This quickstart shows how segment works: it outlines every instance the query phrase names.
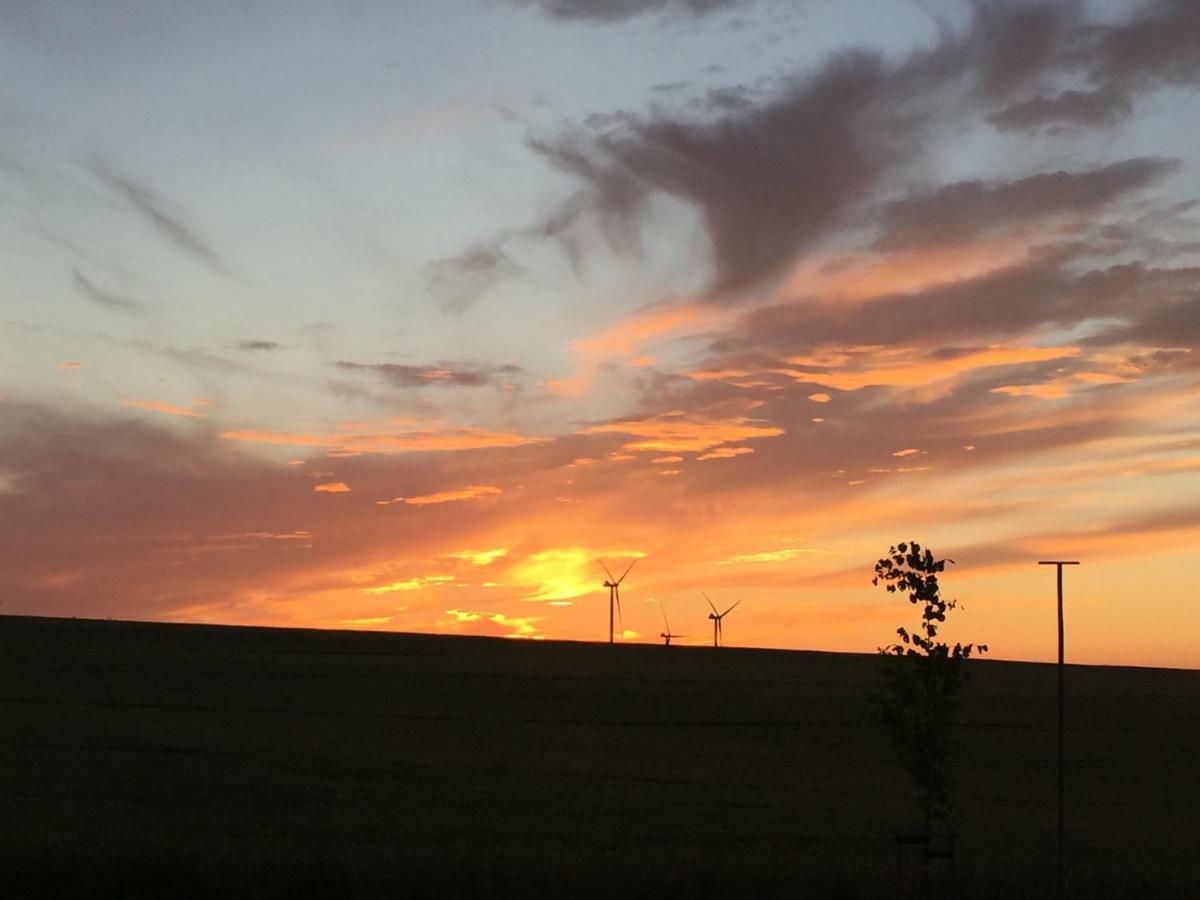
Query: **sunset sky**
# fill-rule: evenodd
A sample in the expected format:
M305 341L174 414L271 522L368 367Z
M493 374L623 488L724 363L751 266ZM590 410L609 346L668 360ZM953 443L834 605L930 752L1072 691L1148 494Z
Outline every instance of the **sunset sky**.
M1200 3L922 0L496 0L164 3L136 0L48 4L0 1L0 613L606 640L607 597L597 556L614 568L639 560L622 589L624 641L660 641L662 605L684 644L712 642L703 591L722 607L745 598L725 624L726 644L873 652L915 611L871 584L873 562L894 542L915 538L955 561L943 584L964 606L947 636L989 643L996 658L1049 660L1055 656L1054 575L1038 559L1081 559L1066 575L1069 660L1200 667L1200 34Z

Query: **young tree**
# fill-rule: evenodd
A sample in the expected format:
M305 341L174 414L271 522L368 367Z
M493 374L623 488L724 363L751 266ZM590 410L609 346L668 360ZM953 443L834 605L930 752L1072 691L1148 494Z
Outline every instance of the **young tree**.
M952 647L937 638L939 628L958 601L941 599L938 576L952 560L936 559L932 551L915 542L894 545L875 565L874 585L883 584L889 593L905 593L910 603L921 606L921 625L914 633L901 626L896 633L902 641L879 649L880 653L895 660L888 670L888 692L876 698L875 718L897 753L901 765L915 782L927 828L935 821L946 822L952 807L953 783L947 766L953 746L952 723L957 695L965 679L963 664L973 653L986 653L986 645L956 644Z

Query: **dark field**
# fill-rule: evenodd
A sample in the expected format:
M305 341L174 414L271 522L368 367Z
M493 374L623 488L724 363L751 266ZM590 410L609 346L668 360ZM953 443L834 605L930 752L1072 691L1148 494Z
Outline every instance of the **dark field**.
M161 625L0 617L0 876L3 896L349 896L476 895L879 896L895 888L890 827L918 822L913 793L867 720L867 695L879 685L878 658L866 655L548 643L422 636ZM1200 897L1200 672L1071 667L1068 672L1068 881L1075 895ZM962 896L1049 896L1053 890L1055 672L1051 665L976 662L960 719L957 875Z

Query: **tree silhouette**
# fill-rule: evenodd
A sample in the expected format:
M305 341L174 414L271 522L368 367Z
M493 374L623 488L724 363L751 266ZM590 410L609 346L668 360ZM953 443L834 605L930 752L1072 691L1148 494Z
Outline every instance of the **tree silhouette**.
M955 643L952 647L937 638L939 628L958 601L941 599L938 576L952 560L936 559L932 551L913 541L894 545L875 565L874 585L883 584L889 593L905 593L910 603L921 606L921 625L914 633L901 626L896 633L902 641L879 649L880 653L894 660L887 673L887 693L875 699L874 717L895 750L902 766L915 783L927 828L935 821L946 822L952 807L953 782L947 766L953 746L952 723L958 693L966 677L962 664L974 653L986 653L987 646Z

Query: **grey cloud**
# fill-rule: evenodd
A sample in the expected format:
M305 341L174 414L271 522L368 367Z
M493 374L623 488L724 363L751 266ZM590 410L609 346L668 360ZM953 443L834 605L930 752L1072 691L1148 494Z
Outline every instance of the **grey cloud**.
M227 277L229 270L210 242L201 236L195 228L185 222L182 215L169 209L171 204L149 187L119 172L108 163L95 157L87 164L90 171L103 183L120 196L139 217L173 245L215 273Z
M1196 369L1200 369L1200 346L1193 348L1173 348L1156 350L1150 353L1134 355L1128 358L1128 362L1143 372L1150 373Z
M0 563L0 591L6 611L39 615L138 616L221 602L234 617L247 615L247 593L302 578L342 588L337 568L360 563L371 551L381 560L397 554L396 517L376 517L373 499L423 493L450 483L495 483L496 474L534 467L541 456L504 451L466 451L447 474L447 462L433 454L401 461L326 461L323 468L335 468L329 480L347 480L355 489L332 505L314 490L308 467L280 466L219 437L202 426L184 432L134 416L60 412L44 405L21 403L9 397L0 424L0 456L16 487L0 504L0 528L6 536L6 552ZM459 511L450 504L436 516L424 516L419 531L406 531L399 552L420 560L489 516L505 515L505 509ZM220 537L232 534L291 533L309 531L311 541L263 541L245 550Z
M221 355L199 347L180 347L144 339L131 339L106 335L98 335L98 339L120 346L129 348L154 355L190 369L218 374L261 375L261 371L236 359Z
M980 96L991 99L1004 99L1038 81L1049 71L1075 64L1076 56L1083 51L1086 39L1085 10L1080 0L1051 0L1047 2L1019 0L971 0L972 19L970 28L961 41L945 34L943 56L953 64L947 67L948 76L955 69L974 76Z
M343 371L368 373L376 376L392 387L409 388L436 386L477 387L504 382L523 373L523 368L514 364L506 364L491 366L481 366L446 363L424 366L397 364L366 364L343 361L338 361L334 365Z
M705 16L719 11L745 7L751 0L508 0L521 7L531 7L552 18L562 20L577 20L606 23L612 23L624 21L652 13L693 18Z
M599 135L578 128L552 141L537 141L532 145L558 167L584 182L592 207L613 233L636 236L639 217L649 196L658 191L695 203L702 215L712 242L716 273L715 290L724 293L749 288L780 271L799 251L826 234L850 204L861 197L885 170L911 154L916 130L911 119L898 111L893 117L880 99L921 76L917 66L895 72L874 54L843 55L809 79L793 82L767 106L732 112L713 122L641 117Z
M142 314L148 309L145 303L110 290L103 288L76 268L73 272L73 283L80 294L90 301L110 310L127 314Z
M238 340L233 342L232 347L237 350L247 352L269 351L281 349L282 345L274 341L254 339Z
M1058 260L1039 260L977 278L916 293L879 298L851 306L842 303L808 299L762 307L744 316L742 333L721 338L714 346L720 350L769 349L778 352L797 352L833 344L909 344L916 340L948 341L978 339L985 336L1025 330L1045 321L1060 318L1063 292L1070 282L1059 269Z
M1068 327L1092 319L1119 318L1134 323L1121 330L1128 335L1157 333L1166 338L1170 325L1153 326L1154 319L1172 309L1183 320L1188 310L1182 305L1200 289L1200 269L1148 268L1138 264L1116 265L1075 274L1068 267L1080 261L1084 248L1071 246L1046 250L1027 261L986 275L912 293L882 297L854 305L806 299L764 307L745 315L738 330L713 342L715 352L745 353L756 350L791 354L834 344L916 345L1004 338L1049 325Z
M478 244L456 256L429 262L423 267L426 288L430 294L445 310L455 313L463 313L476 303L488 290L501 281L516 275L522 270L508 258L500 247L500 238L490 242Z
M988 116L989 121L999 128L1007 130L1032 130L1047 126L1071 125L1095 128L1109 127L1128 118L1133 112L1131 96L1110 86L1093 91L1066 90L1053 95L1039 95L1027 100L1013 103Z
M665 192L698 208L711 241L715 275L711 290L719 297L730 297L774 278L801 253L842 229L850 213L920 153L935 123L1008 98L1064 64L1062 54L1082 41L1081 6L1073 3L976 3L966 32L943 31L938 42L895 63L869 51L844 51L810 74L782 81L764 103L742 90L710 93L703 105L707 114L690 120L661 110L642 115L620 114L599 127L580 126L532 143L547 159L582 183L593 212L635 247L640 218L651 195Z
M640 229L650 197L661 192L696 206L709 235L715 275L709 290L718 299L729 299L774 279L799 255L835 235L857 211L919 155L940 124L953 125L981 113L1002 127L1116 122L1130 111L1140 95L1165 83L1188 83L1196 78L1200 5L1182 0L1142 3L1127 20L1113 24L1091 19L1084 2L973 0L967 26L957 30L942 20L936 42L897 62L867 51L843 52L808 75L777 81L774 90L751 95L741 90L710 92L693 118L658 107L641 114L622 112L592 117L553 136L532 138L530 146L581 184L568 222L554 234L574 254L568 227L590 214L600 222L614 250L640 251ZM1024 186L988 200L1032 204L1036 187L1065 192L1062 203L1085 203L1089 181L1101 193L1104 179L1152 180L1154 163L1131 164L1076 181L1068 173ZM624 15L622 4L548 4L542 6L561 15L588 15L602 7L614 16ZM494 245L489 254L465 256L465 271L493 272L501 260ZM537 236L537 226L501 235ZM1082 89L1062 89L1073 80L1086 82Z
M1151 0L1138 7L1138 14L1123 22L1096 30L1097 37L1091 69L1091 77L1098 83L1145 88L1161 83L1194 84L1200 80L1200 4L1193 0Z
M1165 298L1134 315L1126 325L1111 329L1089 339L1089 343L1101 345L1130 342L1158 345L1165 348L1189 349L1193 352L1187 362L1190 366L1200 364L1197 354L1200 349L1200 269L1179 270L1181 290L1177 296Z
M1008 182L963 181L945 185L892 202L875 215L884 231L876 246L891 249L968 240L995 228L1014 225L1027 225L1039 218L1059 214L1092 212L1126 194L1148 186L1176 169L1177 162L1155 158L1137 158L1078 173L1062 171L1038 174Z

